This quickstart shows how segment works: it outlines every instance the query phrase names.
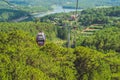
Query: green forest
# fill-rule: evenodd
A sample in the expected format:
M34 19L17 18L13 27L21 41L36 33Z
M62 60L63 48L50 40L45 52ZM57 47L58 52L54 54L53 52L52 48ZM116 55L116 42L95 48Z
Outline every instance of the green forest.
M34 19L31 21L13 22L1 21L0 24L0 80L120 80L120 7L112 7L108 8L100 8L88 9L78 12L78 17L77 21L71 20L70 16L75 13L74 12L70 13L60 13L54 14L39 18ZM37 33L42 30L45 33L46 37L46 41L44 46L38 46L36 42L36 37ZM67 47L67 42L69 30L70 28L70 47ZM76 36L76 42L77 43L73 44L73 41ZM77 26L77 29L74 29L75 26Z
M70 1L66 0L34 0L36 1L32 0L0 0L0 21L10 21L14 22L16 20L20 19L21 22L21 18L26 20L33 20L34 14L38 13L39 14L43 13L44 12L54 11L54 9L55 9L59 6L65 9L75 9L76 5L76 1L74 0L68 0ZM107 7L116 6L120 6L120 1L118 0L92 0L93 1L87 0L79 0L78 3L78 8L81 9L96 8Z

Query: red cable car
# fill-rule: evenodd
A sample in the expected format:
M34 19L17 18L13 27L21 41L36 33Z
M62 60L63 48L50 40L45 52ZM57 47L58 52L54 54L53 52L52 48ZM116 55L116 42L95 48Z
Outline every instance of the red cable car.
M45 34L42 32L40 32L37 34L36 41L39 46L43 46L45 43Z
M71 20L75 20L76 19L76 15L71 15Z

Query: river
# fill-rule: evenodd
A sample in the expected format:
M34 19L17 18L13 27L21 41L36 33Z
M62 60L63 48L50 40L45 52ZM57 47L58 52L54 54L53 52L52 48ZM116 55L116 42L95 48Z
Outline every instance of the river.
M66 13L77 10L75 9L66 9L61 7L63 6L56 6L53 11L44 12L38 13L33 13L32 15L35 17L41 17L52 14L65 12ZM80 11L83 9L78 9Z

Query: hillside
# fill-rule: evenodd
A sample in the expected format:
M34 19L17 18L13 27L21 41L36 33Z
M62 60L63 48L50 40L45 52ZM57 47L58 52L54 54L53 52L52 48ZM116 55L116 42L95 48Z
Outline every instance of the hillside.
M36 1L30 0L16 0L18 1L14 0L8 0L9 2L13 4L18 5L21 7L22 6L29 8L35 7L35 6L39 7L39 10L43 9L47 10L48 9L49 10L53 8L52 6L55 5L59 5L64 7L65 8L75 8L76 2L75 0L68 0L70 1L66 0L59 0L61 1L55 0L34 0ZM93 1L89 0L79 0L79 4L78 2L79 8L90 8L102 6L120 6L120 1L118 0L91 0ZM3 6L3 1L2 4Z
M86 45L87 43L87 39L90 40L92 40L95 35L96 36L95 41L96 39L97 41L97 36L98 32L97 34L96 32L104 30L104 29L107 30L107 29L111 31L111 34L115 32L112 31L111 27L112 27L116 29L117 26L118 30L119 30L120 17L120 7L112 7L110 8L102 8L89 9L78 12L79 15L77 19L77 22L70 20L70 17L72 13L70 13L64 14L66 13L54 14L50 15L40 18L40 21L43 22L52 23L56 25L56 26L60 26L58 28L58 37L64 40L64 39L67 40L68 38L69 30L70 28L71 40L71 46L74 45L73 42L75 38L76 35L76 45L82 45L86 46ZM97 49L101 51L96 45L98 45L97 42L94 46L93 43L94 41L88 41L88 43L90 42L90 44L87 45L88 46L94 49ZM109 45L111 45L111 48L108 50L112 49L110 50L114 49L112 48L112 43L110 43L108 42ZM77 26L77 29L75 30L74 31L74 26ZM107 46L105 43L107 43L104 39L103 41L104 41L106 42L103 44L105 48L105 44ZM119 31L117 32L115 29L116 33L116 35L119 34ZM119 35L117 37L118 39L115 39L116 42L119 38L118 37ZM100 35L103 37L103 36L101 33ZM88 37L92 37L92 39L90 38ZM117 43L114 43L115 44L117 45ZM108 35L107 33L106 36ZM117 50L119 51L118 48ZM106 49L105 52L107 51ZM86 42L85 40L86 38ZM103 40L99 40L101 41ZM111 38L112 40L112 37Z
M87 79L94 80L111 80L120 79L120 54L118 52L112 51L107 51L106 54L89 48L88 47L78 46L75 48L68 48L60 46L59 46L52 40L56 38L56 31L52 24L38 22L37 24L32 22L28 22L28 23L24 22L20 23L11 23L5 22L7 23L0 23L0 64L0 79L3 80L85 80L83 79L89 80ZM109 36L105 39L110 39L109 45L112 40L110 38L115 38L114 42L118 42L118 41L120 37L119 28L110 28L105 30L104 30L100 33L98 31L97 35L93 38L91 36L91 40L92 40L97 37L98 39L97 41L96 39L94 40L98 42L94 45L99 44L98 40L104 40L103 39L105 38L102 36ZM36 43L35 39L36 35L39 30L40 29L44 30L44 31L47 37L47 40L45 45L40 47ZM84 44L89 45L87 46L91 45L91 43L90 39L88 40L84 40L89 42L84 42ZM120 45L119 46L120 43L113 43L114 45L118 44L118 46L114 46L114 49L119 49ZM100 43L100 47L97 48L103 49L101 48L103 44ZM109 47L105 49L109 50ZM117 32L114 31L118 30ZM104 35L101 34L102 32ZM105 32L108 31L107 33Z
M76 7L76 1L72 0L66 1L68 0L59 0L61 1L57 0L34 0L36 1L30 0L0 0L0 7L1 11L3 11L0 15L1 19L0 17L0 21L14 21L12 20L17 19L18 22L19 20L18 21L19 17L21 21L21 18L24 19L24 16L27 20L32 20L30 15L34 13L41 13L54 10L56 8L54 7L58 7L56 5L62 6L63 8L67 8L72 9ZM90 0L79 0L78 7L78 8L83 9L90 8L103 7L116 6L120 6L120 1L118 0L95 0L91 2ZM13 13L13 12L17 10L17 12ZM25 15L29 15L29 16L25 16ZM5 10L5 14L4 12ZM28 17L28 19L26 18ZM9 9L11 10L8 10ZM18 13L19 12L21 13ZM4 17L5 16L7 17Z
M31 18L30 14L27 12L18 10L8 9L0 9L0 22L10 22L14 21L12 22L16 21L21 18ZM20 21L21 21L21 20L20 19Z
M6 21L0 22L0 80L120 80L120 7L112 7L108 8L98 8L88 9L81 11L78 12L78 16L76 21L72 19L71 20L71 15L73 15L73 13L60 13L44 16L46 17L37 18L32 21L12 22L8 22ZM44 31L46 38L45 45L43 46L38 46L36 42L36 36L38 32ZM22 13L17 10L13 10L12 8L9 12L9 9L6 10L2 9L1 14L4 13L8 14L8 11L11 16L16 15L15 12L19 13L23 15L25 15L23 13L27 14L27 13L23 11ZM6 19L7 21L8 17L8 16L3 15ZM70 41L71 42L67 42L69 37ZM70 43L69 47L68 45ZM23 0L26 1L28 0ZM63 0L66 1L68 0Z
M75 0L68 0L70 1L66 0L60 0L62 1L54 0L34 0L36 1L30 0L16 0L18 1L14 0L7 0L9 1L16 4L20 4L21 6L21 4L26 5L40 5L45 6L46 5L50 6L48 5L58 4L60 2L66 4L73 4L71 3L75 4ZM118 0L98 0L100 1L96 0L91 0L93 1L89 0L79 0L79 4L83 4L81 6L87 5L89 2L89 6L93 5L97 6L106 5L110 5L108 6L112 5L116 5L116 6L120 5L120 1ZM47 3L44 3L45 2Z

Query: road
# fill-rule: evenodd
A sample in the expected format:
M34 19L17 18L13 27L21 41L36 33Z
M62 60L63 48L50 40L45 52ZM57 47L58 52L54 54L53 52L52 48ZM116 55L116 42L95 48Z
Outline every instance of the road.
M26 16L22 16L24 17L21 17L17 19L12 20L12 22L19 22L24 20L30 17Z

